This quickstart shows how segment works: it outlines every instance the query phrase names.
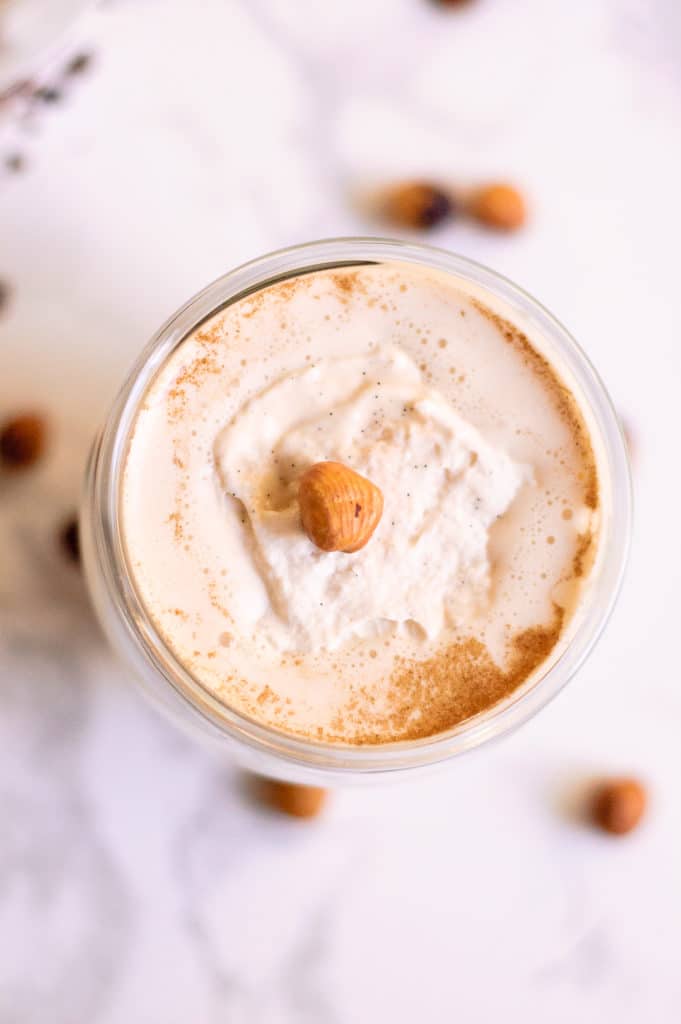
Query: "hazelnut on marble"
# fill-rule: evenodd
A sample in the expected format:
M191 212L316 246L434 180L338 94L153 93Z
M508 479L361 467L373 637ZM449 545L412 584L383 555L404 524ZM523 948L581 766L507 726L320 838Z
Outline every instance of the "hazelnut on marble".
M14 471L23 470L30 467L38 461L44 451L46 438L46 425L43 417L35 413L23 413L7 420L0 427L0 461L6 469Z
M272 779L260 778L257 782L257 792L260 800L274 809L290 816L305 819L310 819L318 816L327 800L328 791L319 787L301 785Z
M425 181L412 181L394 185L386 191L382 203L382 213L386 219L400 226L415 229L431 229L454 214L454 203L451 195L438 185Z
M591 817L594 824L611 834L622 835L630 832L638 825L643 816L647 801L646 791L641 782L633 778L616 778L602 781L593 791L591 803Z
M497 230L510 232L518 229L523 226L527 218L526 202L521 192L514 186L507 183L491 183L483 186L473 191L468 204L468 211L473 218L486 226Z

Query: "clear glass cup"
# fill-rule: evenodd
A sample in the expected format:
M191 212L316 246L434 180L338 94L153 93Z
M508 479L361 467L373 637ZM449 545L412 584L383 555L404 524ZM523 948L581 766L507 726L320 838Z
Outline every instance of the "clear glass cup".
M320 241L277 251L233 270L201 291L166 322L142 353L125 382L91 451L86 478L81 517L83 558L91 595L105 631L150 699L179 725L230 755L248 769L292 781L327 784L391 777L394 773L424 770L516 729L556 695L583 663L605 626L620 588L628 550L631 524L631 485L626 446L617 414L595 369L564 327L532 297L501 276L465 258L427 246L376 238L346 238ZM139 404L156 373L177 347L200 324L227 305L277 281L313 270L386 261L404 261L442 270L463 281L469 292L479 290L480 298L518 326L546 354L579 401L589 426L599 465L602 523L598 557L578 608L548 660L516 690L493 707L432 738L373 746L338 745L304 740L270 728L226 706L191 676L158 634L137 593L127 562L118 513L121 475L129 435Z

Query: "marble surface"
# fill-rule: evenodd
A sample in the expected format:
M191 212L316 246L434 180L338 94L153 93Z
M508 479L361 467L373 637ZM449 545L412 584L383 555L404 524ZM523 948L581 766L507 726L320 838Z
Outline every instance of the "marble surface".
M678 455L681 313L678 280L681 160L681 9L675 0L601 0L565 5L538 0L482 0L444 14L425 0L355 0L329 5L312 0L117 0L90 14L78 32L97 59L92 71L21 123L15 109L0 121L0 159L20 148L27 169L0 177L0 276L14 291L0 318L0 409L34 404L49 410L55 428L51 455L40 470L0 486L0 1024L185 1024L190 1021L238 1024L363 1024L422 1021L677 1022L681 1017L681 690L677 649L680 575ZM634 548L626 586L607 633L582 672L553 704L516 735L416 784L338 792L324 818L313 825L282 820L247 802L238 774L177 733L145 705L99 637L79 577L54 548L55 526L75 503L88 443L129 363L159 323L191 293L236 263L295 240L375 230L349 201L354 187L372 179L409 173L436 174L464 181L501 174L522 181L532 199L533 225L522 235L505 239L456 223L434 234L433 241L495 266L533 291L575 332L603 374L634 435L638 510ZM570 819L569 795L591 772L639 773L651 786L651 810L642 829L622 842L594 834Z

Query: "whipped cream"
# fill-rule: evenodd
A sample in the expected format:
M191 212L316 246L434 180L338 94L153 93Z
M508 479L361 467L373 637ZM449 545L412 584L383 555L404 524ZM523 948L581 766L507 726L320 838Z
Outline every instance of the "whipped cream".
M490 585L487 530L504 513L530 472L482 437L435 389L427 387L418 368L405 353L392 346L367 356L328 360L284 377L250 400L218 437L215 444L216 471L226 494L243 505L250 527L248 537L254 563L264 582L277 620L266 614L258 625L284 651L340 647L352 636L370 637L392 626L411 628L434 640L445 626L460 626L484 609ZM383 518L368 545L354 554L321 552L302 532L297 493L299 476L313 463L330 460L342 462L376 483L384 494Z

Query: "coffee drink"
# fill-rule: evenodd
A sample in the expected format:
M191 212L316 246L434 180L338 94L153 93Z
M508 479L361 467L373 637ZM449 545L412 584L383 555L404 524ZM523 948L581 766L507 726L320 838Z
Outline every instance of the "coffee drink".
M542 673L557 656L590 579L599 547L599 471L585 411L551 355L491 294L448 273L407 263L389 262L308 272L271 284L224 307L180 343L153 379L136 415L124 465L120 518L129 570L143 605L165 643L198 682L233 710L277 730L324 743L377 744L435 736L495 704ZM304 503L317 501L306 522Z

